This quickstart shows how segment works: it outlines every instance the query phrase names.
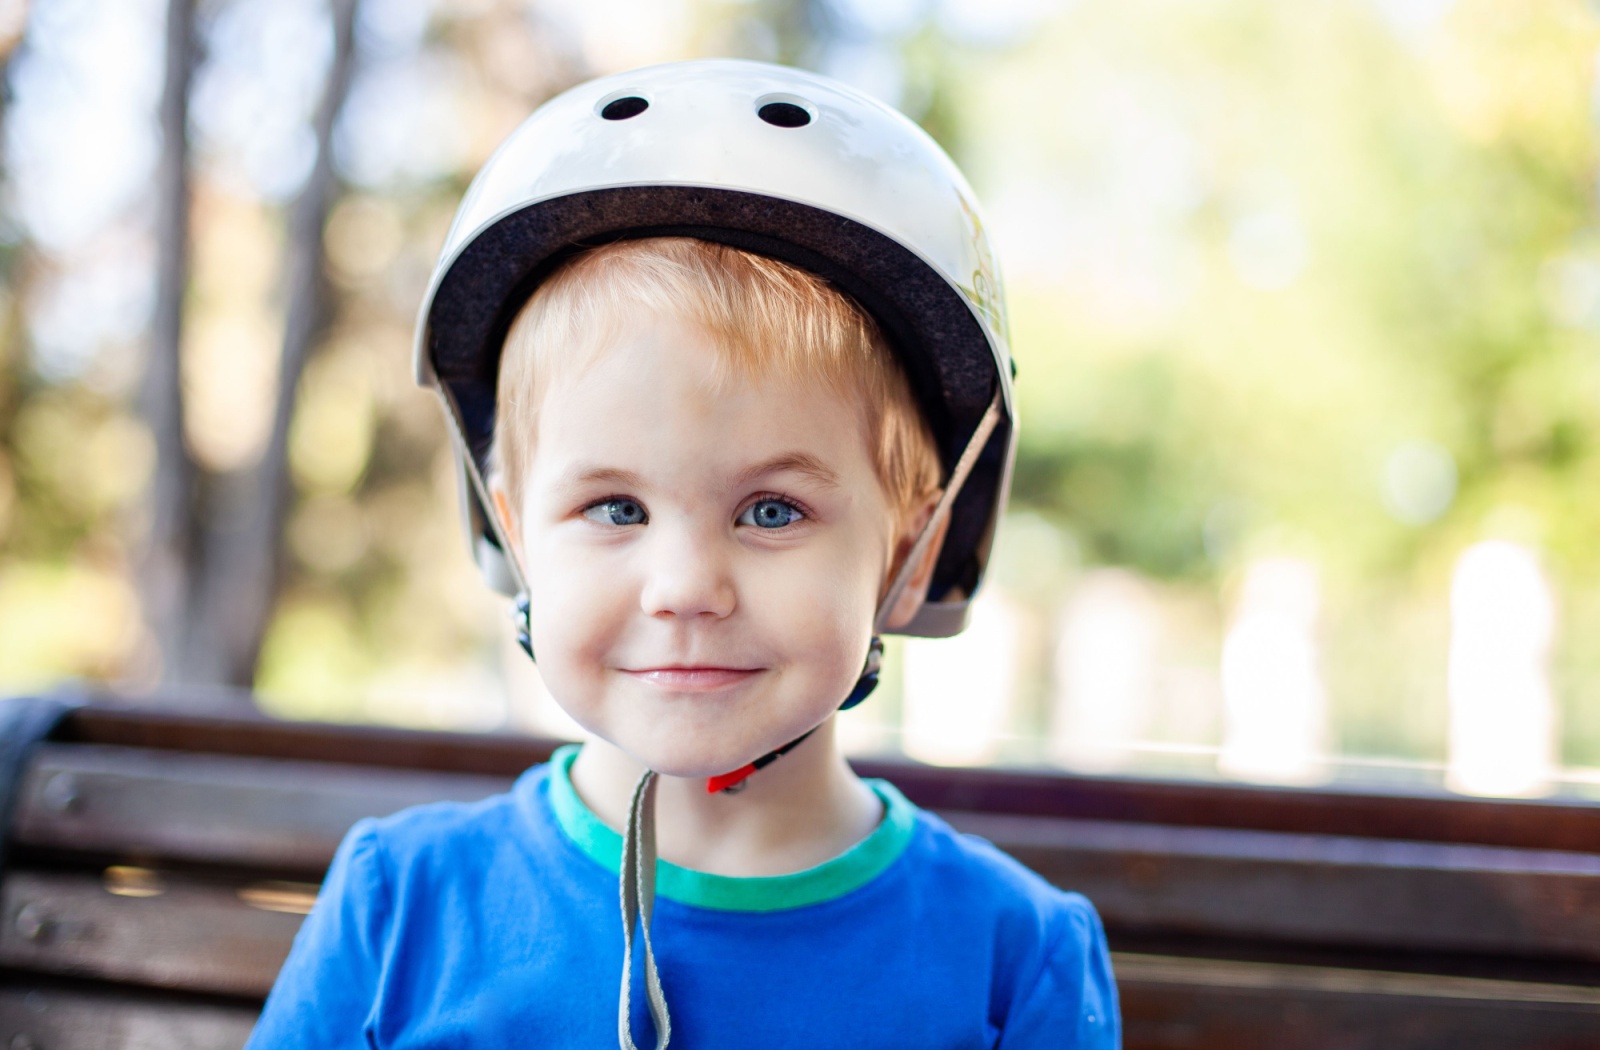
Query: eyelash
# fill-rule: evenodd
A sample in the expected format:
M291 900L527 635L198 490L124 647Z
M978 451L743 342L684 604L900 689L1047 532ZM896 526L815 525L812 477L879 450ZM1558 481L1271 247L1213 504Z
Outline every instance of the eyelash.
M763 502L776 502L781 503L797 512L801 521L813 519L813 513L803 502L777 492L764 492L756 495L743 504L735 517L735 521L756 505ZM614 503L631 503L639 507L643 515L643 521L634 524L647 524L650 519L649 512L642 502L630 496L614 494L593 501L582 506L579 511L580 516L587 518L590 511ZM632 526L613 523L594 522L604 527L617 528L627 528ZM766 531L779 531L786 526Z
M812 520L813 516L811 511L806 505L791 497L778 493L769 492L758 494L743 504L735 520L741 517L754 506L764 502L778 502L797 512L799 516L798 521L789 523L776 529L761 530L771 532L783 531L793 525L803 521Z
M579 513L581 517L588 519L590 512L609 504L622 503L631 503L638 507L643 515L643 521L634 524L646 524L649 520L649 512L642 502L629 496L614 494L595 500L581 507ZM596 521L592 523L608 528L621 529L632 527L631 525Z

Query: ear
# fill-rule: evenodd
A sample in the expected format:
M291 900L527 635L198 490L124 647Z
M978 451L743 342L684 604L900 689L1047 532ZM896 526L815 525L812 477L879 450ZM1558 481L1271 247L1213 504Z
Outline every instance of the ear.
M949 524L949 514L938 521L905 586L882 622L885 630L895 630L908 624L925 600ZM900 572L906 558L912 555L914 546L938 503L939 495L935 493L913 518L911 526L898 541L891 571L886 586L891 585L896 575Z

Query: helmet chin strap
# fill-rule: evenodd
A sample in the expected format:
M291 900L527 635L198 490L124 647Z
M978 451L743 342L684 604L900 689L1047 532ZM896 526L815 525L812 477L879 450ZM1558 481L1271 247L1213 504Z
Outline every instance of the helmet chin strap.
M708 793L736 794L745 787L747 778L791 751L815 732L817 727L813 728L786 744L757 758L736 770L708 778L706 788ZM863 670L852 690L837 710L849 710L863 701L878 685L884 650L882 639L875 634L870 643ZM535 659L530 634L530 604L526 595L519 595L514 606L513 616L517 641L531 659Z
M786 744L733 771L709 778L706 785L707 794L736 794L746 786L747 778L791 751L813 734L818 726L813 728ZM881 639L875 635L871 640L863 670L851 692L837 710L847 710L857 705L875 689L878 683L884 649Z

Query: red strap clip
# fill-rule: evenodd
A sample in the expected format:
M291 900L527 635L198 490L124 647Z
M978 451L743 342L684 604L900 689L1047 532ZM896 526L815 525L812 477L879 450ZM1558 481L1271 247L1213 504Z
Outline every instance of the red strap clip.
M734 771L709 778L707 782L707 793L714 794L726 790L739 784L756 771L757 767L753 762Z

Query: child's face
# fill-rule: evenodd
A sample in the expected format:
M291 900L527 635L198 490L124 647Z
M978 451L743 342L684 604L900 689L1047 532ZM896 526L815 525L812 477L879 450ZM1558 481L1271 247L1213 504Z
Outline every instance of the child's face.
M716 390L705 332L675 317L637 316L594 364L552 384L539 407L536 441L516 528L532 598L531 635L544 680L557 700L579 723L659 772L692 778L724 773L784 744L823 721L846 698L861 670L894 542L893 513L873 468L856 405L820 385L795 389L736 377Z

